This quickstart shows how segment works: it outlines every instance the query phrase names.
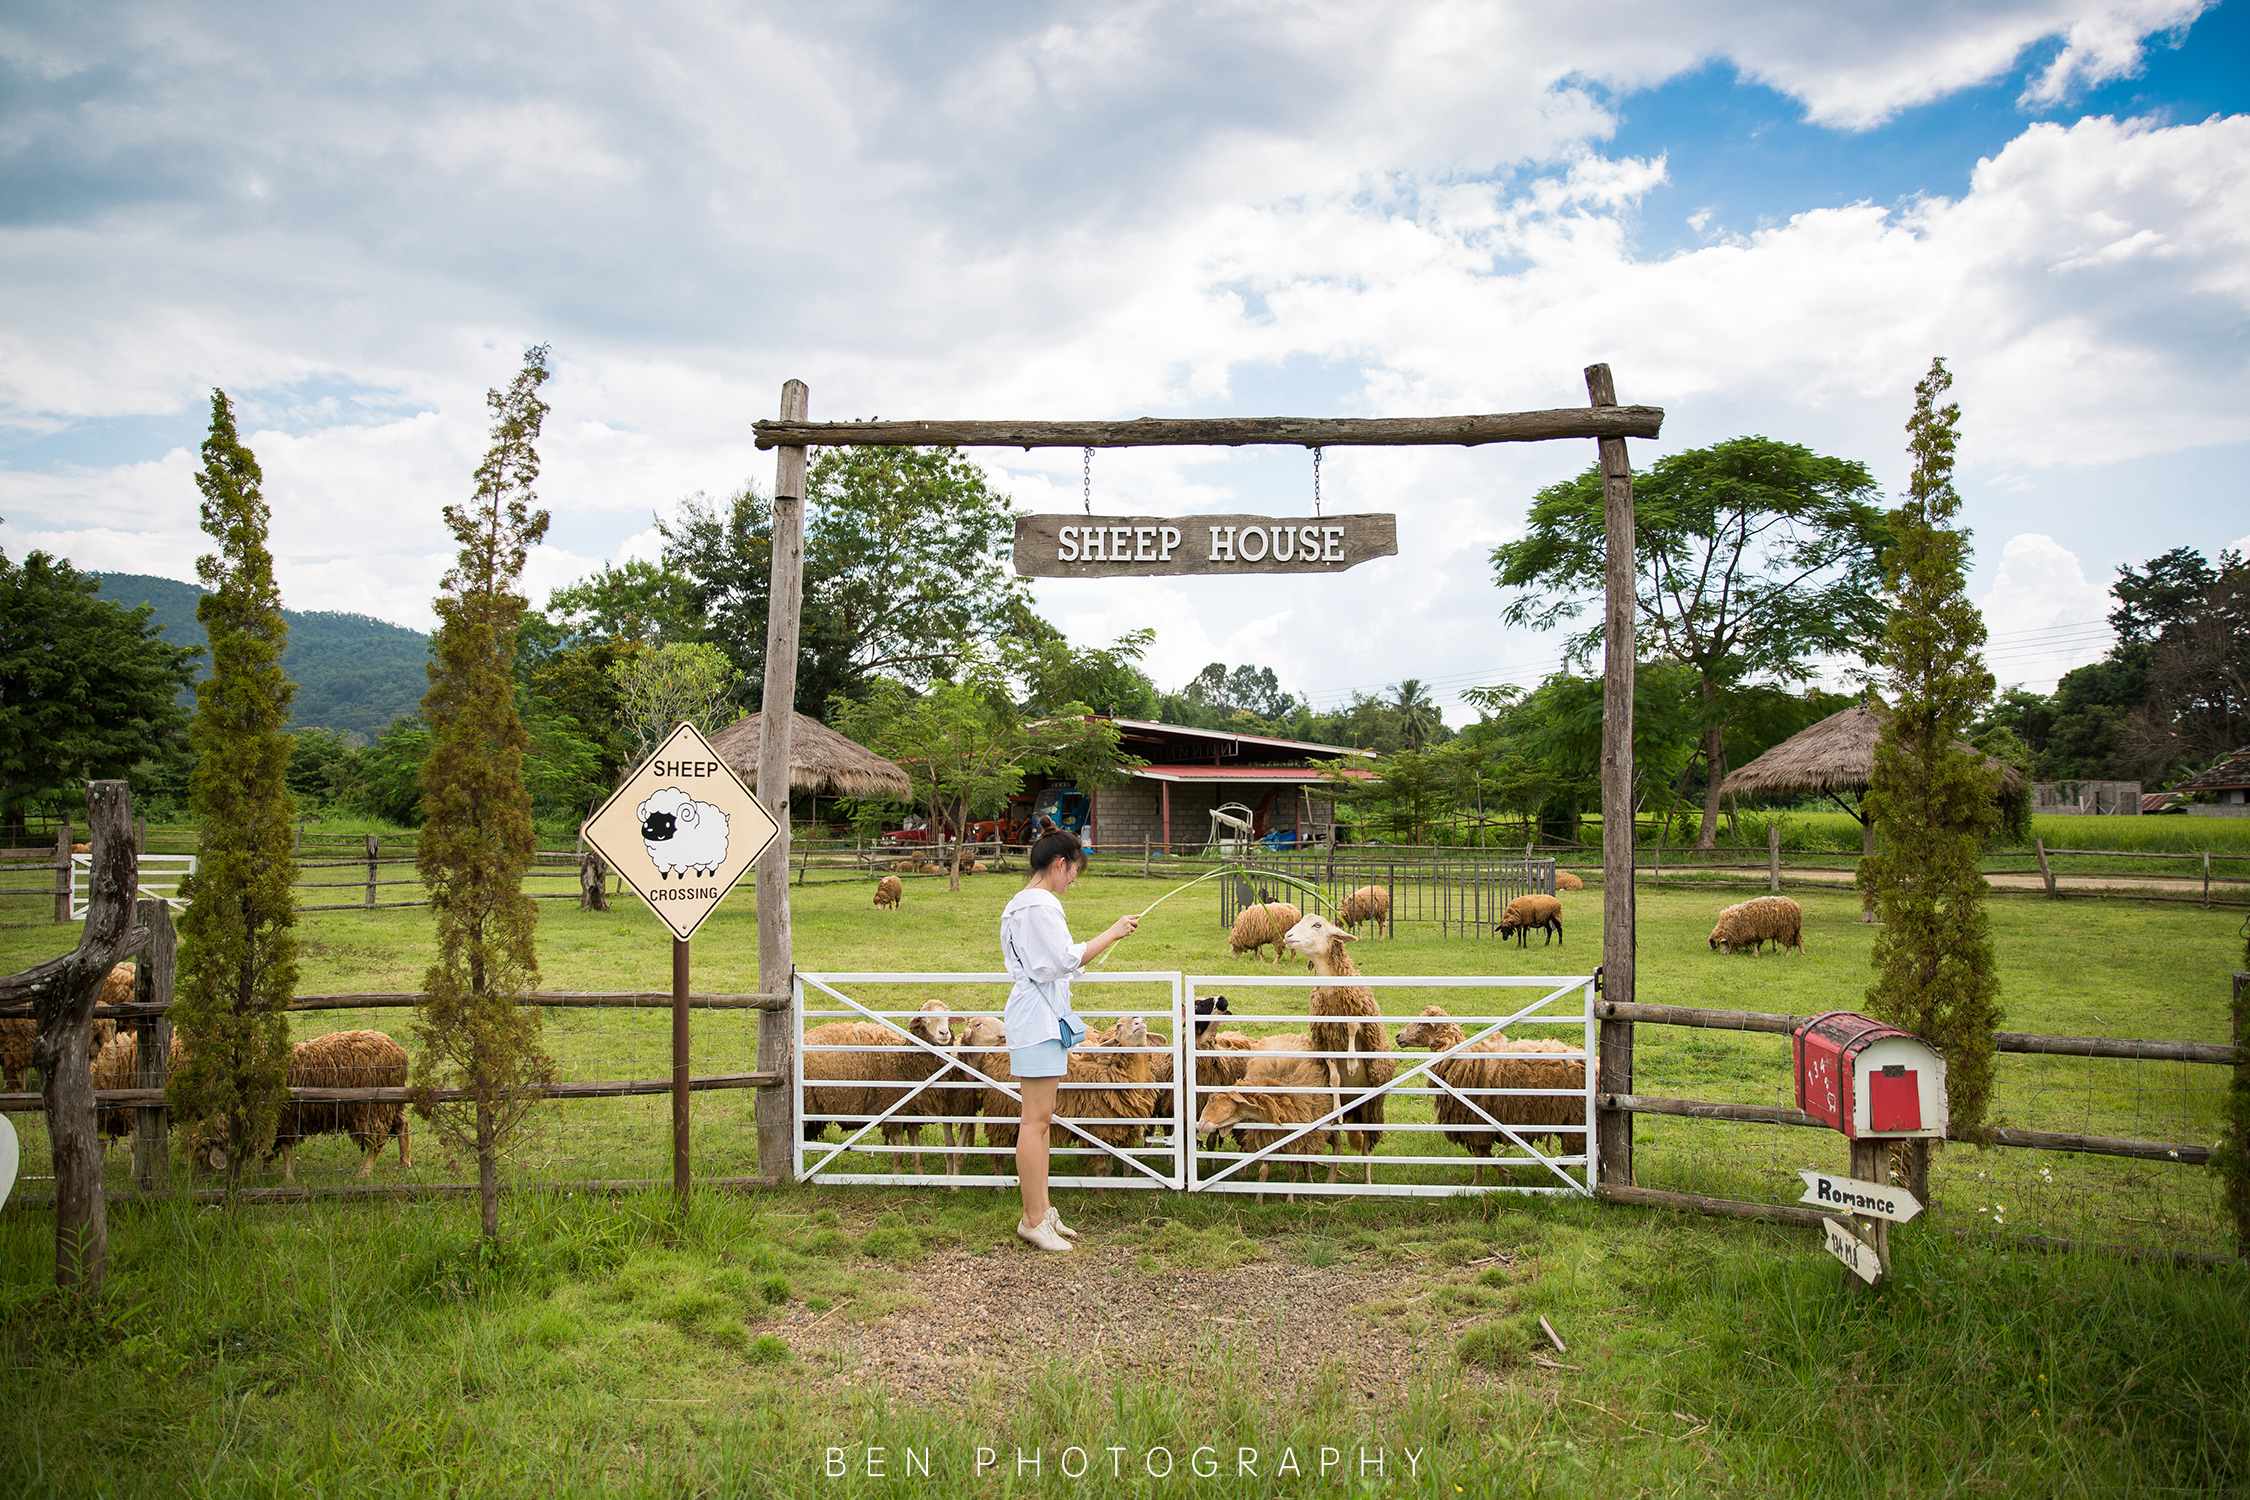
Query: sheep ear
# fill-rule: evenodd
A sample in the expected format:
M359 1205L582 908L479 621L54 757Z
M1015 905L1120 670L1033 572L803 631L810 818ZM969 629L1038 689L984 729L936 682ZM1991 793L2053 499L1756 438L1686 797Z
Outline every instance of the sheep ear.
M1336 929L1332 934L1334 941L1351 942L1358 940L1356 933L1340 929Z

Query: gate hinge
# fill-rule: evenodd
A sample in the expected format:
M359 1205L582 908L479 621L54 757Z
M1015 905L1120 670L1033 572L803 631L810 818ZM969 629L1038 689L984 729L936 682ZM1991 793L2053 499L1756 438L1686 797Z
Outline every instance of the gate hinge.
M1596 994L1603 993L1604 985L1603 969L1598 965L1593 974L1593 986Z

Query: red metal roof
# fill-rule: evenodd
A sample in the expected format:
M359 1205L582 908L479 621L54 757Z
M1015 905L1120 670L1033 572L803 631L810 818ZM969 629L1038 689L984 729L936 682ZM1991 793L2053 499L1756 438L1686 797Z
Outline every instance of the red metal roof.
M1318 783L1336 776L1365 780L1378 779L1373 771L1350 767L1328 769L1244 766L1151 765L1133 773L1137 778L1176 782L1202 782L1304 784Z
M1240 733L1225 729L1205 729L1120 718L1109 719L1129 740L1148 736L1174 742L1205 742L1213 745L1212 756L1257 754L1272 758L1298 759L1348 757L1374 758L1374 752L1340 746Z

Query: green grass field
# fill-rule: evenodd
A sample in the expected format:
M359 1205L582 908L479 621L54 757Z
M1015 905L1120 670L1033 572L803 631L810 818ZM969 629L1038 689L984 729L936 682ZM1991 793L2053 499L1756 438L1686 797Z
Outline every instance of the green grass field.
M1623 1494L2222 1493L2250 1484L2250 1309L2242 1270L2180 1272L2103 1257L2014 1254L1975 1233L1989 1225L2207 1250L2228 1249L2200 1169L1954 1147L1940 1156L1933 1212L1894 1236L1899 1274L1881 1291L1854 1292L1806 1232L1524 1196L1397 1200L1066 1192L1088 1248L1044 1261L1015 1250L1012 1194L831 1186L703 1196L683 1220L664 1198L521 1192L504 1202L501 1251L476 1246L474 1206L457 1199L222 1208L161 1201L114 1209L112 1291L92 1321L67 1319L51 1288L52 1216L33 1208L0 1213L0 1488L18 1494L1320 1494ZM2011 1029L2222 1041L2238 917L2174 904L2000 900L1992 908ZM1642 1000L1802 1013L1859 1003L1870 936L1849 893L1808 892L1805 956L1717 957L1704 940L1722 893L1659 889L1640 893ZM811 885L794 904L799 963L816 970L984 970L1011 877L913 881L901 913L874 913L865 884ZM2221 1069L2004 1057L2000 1113L2018 1125L2209 1142ZM1796 1166L1844 1166L1843 1143L1823 1132L1641 1119L1637 1163L1644 1184L1794 1199ZM663 1174L669 1109L662 1098L558 1105L513 1164L516 1182ZM1637 1091L1786 1104L1785 1040L1640 1027ZM669 983L668 940L637 902L604 916L546 905L540 947L550 988L657 989ZM1561 950L1412 931L1354 949L1369 974L1584 973L1598 952L1599 892L1568 898ZM305 992L414 988L429 951L422 912L310 915L303 926ZM659 1011L550 1011L547 1035L567 1077L660 1077L669 1054L667 1016ZM1278 971L1228 955L1205 885L1161 906L1113 965L1240 976ZM696 939L697 989L755 988L754 910L743 892ZM697 1096L697 1172L749 1172L756 1146L747 1093ZM1065 1445L1177 1455L1175 1476L1069 1481L1055 1471ZM714 1011L695 1018L698 1072L753 1066L755 1015ZM1276 1482L1278 1453L1386 1450L1382 1477ZM1069 901L1082 931L1161 895L1163 883L1089 878ZM1231 1287L1322 1288L1273 1309L1170 1306L1222 1275ZM1132 1348L1022 1332L1021 1304L1049 1304ZM74 941L75 928L0 930L0 965L17 969ZM933 1354L917 1330L997 1295L990 1329ZM407 1011L298 1015L300 1035L366 1024L406 1037ZM306 1181L349 1181L354 1151L333 1138L299 1153ZM1038 1479L976 1468L977 1447L1045 1452ZM474 1174L418 1135L413 1178L461 1181ZM1436 992L1379 990L1392 1015L1409 1015ZM930 1454L933 1476L897 1478L907 1446ZM1198 1445L1228 1455L1215 1478L1189 1473ZM1408 1374L1386 1385L1363 1375L1385 1350ZM1302 1010L1303 989L1265 991L1276 1010ZM867 1447L888 1449L887 1479L867 1477ZM921 1385L881 1374L937 1361ZM828 1449L846 1450L850 1474L828 1478ZM17 1117L34 1173L36 1117Z

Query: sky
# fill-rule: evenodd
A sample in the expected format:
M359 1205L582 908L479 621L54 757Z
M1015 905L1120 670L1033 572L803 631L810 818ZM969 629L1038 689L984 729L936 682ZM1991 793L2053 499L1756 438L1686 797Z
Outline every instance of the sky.
M1752 432L1864 462L1895 500L1915 380L1944 355L1963 411L1959 481L1996 676L2038 690L2104 650L2114 570L2173 548L2250 547L2250 0L1951 0L1840 8L1787 3L1615 4L1601 11L1509 3L1230 3L437 6L408 2L358 11L242 5L9 6L0 40L0 550L190 580L203 538L193 480L214 386L230 392L264 471L284 602L427 627L450 549L441 508L467 498L489 428L484 393L511 380L527 343L553 346L540 492L554 522L526 575L534 599L608 561L656 555L655 522L687 497L773 484L749 429L801 378L815 418L1429 415L1583 405L1585 364L1608 362L1622 402L1666 408L1662 439L1630 443L1633 464ZM1040 582L1039 607L1082 645L1152 626L1151 675L1173 688L1211 661L1264 664L1321 708L1419 677L1458 724L1464 687L1536 680L1560 663L1561 637L1503 626L1490 550L1521 533L1532 496L1594 461L1581 441L1468 449L1334 449L1321 470L1324 510L1396 512L1401 553L1342 575ZM1300 449L1101 451L1091 505L1106 513L1312 512L1312 460ZM1079 509L1084 481L1077 451L971 450L1024 509Z

